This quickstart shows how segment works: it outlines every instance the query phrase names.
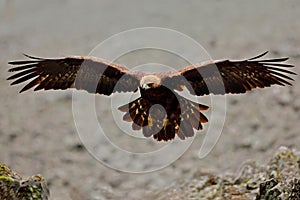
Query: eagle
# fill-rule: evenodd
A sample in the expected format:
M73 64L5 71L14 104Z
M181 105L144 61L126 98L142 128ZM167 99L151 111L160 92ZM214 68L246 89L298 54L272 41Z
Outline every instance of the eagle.
M116 92L140 92L140 96L134 100L117 108L124 113L123 121L132 122L132 130L142 130L144 137L149 137L153 136L157 141L166 141L174 139L176 134L181 139L194 136L194 129L199 130L203 129L203 124L208 122L207 118L202 112L208 109L209 107L183 97L180 93L185 88L193 95L200 96L214 94L214 95L235 94L245 93L255 88L262 88L269 87L273 85L291 85L291 75L297 75L289 69L295 66L283 62L289 59L285 57L270 59L261 59L269 52L265 52L257 56L243 60L212 60L188 66L174 72L148 73L137 71L132 71L123 66L96 57L86 56L71 56L59 58L43 58L35 57L24 54L28 59L19 61L12 61L8 64L15 66L8 70L15 73L6 79L9 80L14 80L11 85L29 81L20 91L20 93L35 87L33 91L42 90L62 90L73 88L95 94L110 95Z

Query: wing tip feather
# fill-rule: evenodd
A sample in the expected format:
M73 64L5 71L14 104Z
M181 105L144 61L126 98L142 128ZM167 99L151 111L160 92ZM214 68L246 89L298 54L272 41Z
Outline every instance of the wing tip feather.
M22 93L28 90L28 89L23 88L18 92L21 93Z
M21 54L28 58L35 60L46 60L44 58L33 56L23 53Z
M289 58L290 57L285 57L272 59L260 60L256 60L256 59L260 58L264 56L270 52L268 51L266 51L256 56L246 60L249 61L254 61L255 59L256 61L254 62L273 62L271 61L276 62L283 62L288 60Z
M249 59L247 60L254 60L261 57L265 56L269 51L266 51L256 56Z

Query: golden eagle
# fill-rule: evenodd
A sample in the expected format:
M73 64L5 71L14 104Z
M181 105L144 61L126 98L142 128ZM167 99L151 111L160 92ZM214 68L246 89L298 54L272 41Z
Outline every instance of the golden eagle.
M133 121L132 126L133 130L138 130L142 129L144 136L148 137L152 136L159 141L167 141L174 138L176 133L181 140L194 135L194 129L199 130L203 128L201 124L209 121L201 112L208 109L208 106L197 103L180 96L176 91L181 91L185 86L191 94L199 96L211 94L222 94L231 93L233 94L244 93L255 88L260 88L269 87L272 85L291 85L292 78L287 75L297 75L293 72L285 68L295 67L289 64L281 63L289 58L259 59L268 52L259 55L249 59L237 61L226 60L220 61L210 61L185 67L175 72L151 73L135 72L117 64L106 61L98 58L87 56L73 56L53 59L47 58L39 58L26 55L31 60L8 62L12 65L17 65L16 67L9 69L9 72L18 72L6 79L8 80L17 79L11 85L18 84L32 79L20 92L25 91L35 86L34 90L65 89L71 88L82 89L92 93L97 93L106 95L110 95L115 92L133 92L140 91L140 97L125 105L118 108L125 113L123 119L130 122ZM165 109L155 109L156 104L160 105ZM153 106L154 109L149 109Z

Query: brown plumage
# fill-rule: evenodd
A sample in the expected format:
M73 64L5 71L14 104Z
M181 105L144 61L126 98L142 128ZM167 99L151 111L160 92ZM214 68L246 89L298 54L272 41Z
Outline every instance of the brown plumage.
M209 107L187 99L179 95L177 91L181 91L185 86L191 94L199 96L211 94L244 93L255 88L260 88L269 87L272 85L291 85L290 81L294 80L287 75L296 75L295 73L286 69L294 66L283 62L289 58L281 58L258 60L268 52L246 60L236 61L227 60L221 61L211 61L188 66L176 72L155 73L151 74L140 72L133 72L124 67L98 58L86 56L76 56L54 59L37 58L25 55L32 60L8 62L9 64L18 66L8 70L16 73L8 78L8 80L17 79L11 85L19 84L26 81L31 80L20 92L23 92L35 86L34 90L65 89L71 88L82 89L92 93L97 93L106 95L110 95L115 92L135 92L139 89L141 96L137 99L127 104L120 107L119 110L126 112L123 118L126 121L133 122L131 127L135 130L142 130L144 135L147 137L153 136L157 141L166 141L174 138L176 134L182 139L193 136L194 132L193 129L199 130L203 128L201 124L209 121L201 112Z

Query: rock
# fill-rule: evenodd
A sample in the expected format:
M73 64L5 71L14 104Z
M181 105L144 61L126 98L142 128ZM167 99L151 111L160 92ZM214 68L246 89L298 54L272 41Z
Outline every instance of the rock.
M219 200L228 199L233 199L246 200L250 199L263 200L283 200L287 199L296 200L300 199L300 179L299 158L292 150L285 147L281 147L270 160L266 166L259 165L255 162L245 162L237 176L232 175L224 177L199 171L194 174L194 178L191 180L182 180L175 183L171 187L163 189L144 199L200 199L206 200L213 199Z
M22 179L22 177L16 173L12 171L9 167L4 164L0 164L0 200L18 199L19 200L47 200L49 196L49 191L47 187L46 183L44 179L41 175L36 175L29 177L26 179Z

